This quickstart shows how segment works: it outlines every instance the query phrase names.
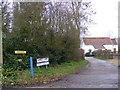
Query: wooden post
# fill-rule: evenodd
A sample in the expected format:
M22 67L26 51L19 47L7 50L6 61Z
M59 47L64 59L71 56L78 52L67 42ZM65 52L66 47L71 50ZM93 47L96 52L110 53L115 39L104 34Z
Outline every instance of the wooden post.
M1 10L2 7L0 5L0 65L4 64L3 63L3 56L2 43L2 8Z
M0 69L2 68L3 60L3 56L2 43L2 5L1 7L2 3L1 5L2 2L0 2L1 6L0 4ZM2 75L2 74L1 69L0 71L0 79ZM2 85L2 80L0 80L0 84Z
M2 45L2 30L0 26L0 65L4 64L3 63L3 58Z

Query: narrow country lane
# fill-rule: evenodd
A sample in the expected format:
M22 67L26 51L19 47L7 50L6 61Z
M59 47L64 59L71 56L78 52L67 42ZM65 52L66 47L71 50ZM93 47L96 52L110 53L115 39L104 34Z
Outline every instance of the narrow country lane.
M115 65L103 60L92 58L94 57L86 57L86 61L87 60L91 63L84 68L78 73L67 76L69 77L64 78L61 80L53 82L52 83L36 87L39 88L37 87L53 88L118 88L118 69L117 65Z

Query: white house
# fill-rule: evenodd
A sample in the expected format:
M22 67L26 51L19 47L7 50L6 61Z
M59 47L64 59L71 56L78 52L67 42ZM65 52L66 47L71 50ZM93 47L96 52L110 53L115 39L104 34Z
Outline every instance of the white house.
M99 50L99 49L103 50L107 49L108 50L114 51L114 50L118 51L118 45L116 40L114 39L112 39L108 37L84 37L83 40L82 50L83 48L86 54L87 51L88 53L90 49L93 53L94 50Z

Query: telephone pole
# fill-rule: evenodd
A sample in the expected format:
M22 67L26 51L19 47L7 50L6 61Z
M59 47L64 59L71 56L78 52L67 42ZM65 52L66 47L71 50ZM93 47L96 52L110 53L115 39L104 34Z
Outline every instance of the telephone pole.
M3 56L2 43L2 6L0 4L0 67L3 63ZM1 2L0 1L0 3L1 3Z

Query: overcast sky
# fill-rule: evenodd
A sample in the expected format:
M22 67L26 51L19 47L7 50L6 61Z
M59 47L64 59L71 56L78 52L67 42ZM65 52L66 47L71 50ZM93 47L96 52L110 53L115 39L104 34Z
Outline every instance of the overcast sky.
M94 25L90 25L90 27L88 29L90 33L90 36L105 37L103 36L118 37L118 1L120 0L90 0L92 1L92 5L93 9L97 10L96 11L96 14L92 16L92 18L96 24Z

